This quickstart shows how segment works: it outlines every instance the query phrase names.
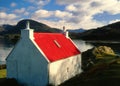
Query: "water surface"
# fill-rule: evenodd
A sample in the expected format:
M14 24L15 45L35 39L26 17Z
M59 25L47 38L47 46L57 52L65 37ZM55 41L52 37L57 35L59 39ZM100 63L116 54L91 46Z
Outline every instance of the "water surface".
M0 64L4 64L5 62L5 60L8 55L12 50L14 46L4 43L4 41L2 40L0 40ZM84 42L86 41L78 40L73 40L73 41L81 52L83 52L93 47L91 44Z

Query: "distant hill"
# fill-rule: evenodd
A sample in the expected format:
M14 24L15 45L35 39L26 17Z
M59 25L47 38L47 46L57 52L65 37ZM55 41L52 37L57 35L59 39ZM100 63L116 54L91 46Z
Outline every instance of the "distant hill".
M69 37L73 39L77 39L79 37L79 33L80 34L86 31L87 30L81 29L80 29L68 30L70 29L66 30L69 32Z
M115 22L117 23L114 23L101 27L94 29L88 30L82 33L79 33L77 38L83 39L86 40L113 40L120 41L120 36L119 38L120 34L120 22Z
M81 28L82 29L80 29L68 30L70 33L82 33L86 31L87 30L85 30Z
M30 28L33 29L34 29L35 32L43 32L56 33L60 33L63 31L57 28L53 28L47 25L33 20L29 19L25 19L20 21L16 24L18 25L13 25L5 24L0 27L1 28L0 31L0 36L5 36L5 38L7 34L7 38L12 38L12 39L17 35L15 34L19 34L20 36L21 29L25 29L26 28L26 24L28 20L30 24ZM78 33L81 33L85 31L84 29L76 29L74 30L68 30L69 32L69 36L72 38L77 38L78 37Z
M0 28L0 32L4 31L4 29L1 25Z
M61 32L61 30L56 28L52 28L47 25L46 25L42 23L40 23L36 21L29 19L25 19L20 21L17 23L17 25L12 26L14 25L3 25L4 31L0 32L0 34L4 35L5 34L13 34L20 33L21 28L22 29L25 29L26 28L26 24L28 20L30 23L30 28L34 29L35 32L56 32L54 33L58 32Z
M29 21L30 25L30 28L35 30L33 31L36 32L43 32L54 33L58 33L62 32L62 30L55 28L53 28L49 26L39 22L29 19L25 19L20 21L16 24L18 25L2 25L0 28L0 38L3 38L5 41L5 43L9 44L13 43L11 44L17 44L15 43L19 40L20 36L21 29L25 29L26 27L27 22Z
M101 27L94 29L86 30L82 29L68 30L69 32L69 36L74 39L92 40L109 40L120 41L120 22L115 22L117 23L114 23ZM1 27L0 28L0 36L5 36L5 38L7 34L7 38L12 38L10 37L15 38L19 38L15 36L17 35L13 36L10 35L19 34L20 36L20 32L22 28L23 30L26 26L26 22L29 21L30 23L30 28L34 29L35 32L43 32L58 33L63 31L57 28L53 28L49 26L39 22L29 19L25 19L20 21L16 24L18 25L4 25ZM8 36L9 34L9 37Z

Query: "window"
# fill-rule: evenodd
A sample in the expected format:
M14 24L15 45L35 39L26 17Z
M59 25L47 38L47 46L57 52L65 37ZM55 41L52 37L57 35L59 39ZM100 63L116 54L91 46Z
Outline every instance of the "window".
M60 44L55 40L54 39L54 43L55 43L57 47L61 48Z

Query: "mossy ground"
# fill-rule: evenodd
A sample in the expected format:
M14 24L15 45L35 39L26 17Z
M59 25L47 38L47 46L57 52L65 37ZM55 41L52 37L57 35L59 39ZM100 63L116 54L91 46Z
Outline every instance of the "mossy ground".
M109 63L104 63L98 64L94 66L90 69L88 71L84 72L81 74L71 79L60 85L61 86L120 86L120 66L119 59L117 60L112 62L108 64Z
M6 76L6 69L1 69L0 72L0 78L5 78Z

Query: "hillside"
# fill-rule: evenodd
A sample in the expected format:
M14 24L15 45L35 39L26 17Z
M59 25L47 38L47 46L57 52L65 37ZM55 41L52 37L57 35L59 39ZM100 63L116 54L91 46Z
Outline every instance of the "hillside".
M3 38L5 41L5 43L9 44L13 43L11 44L17 44L15 43L19 40L20 36L21 29L25 29L26 27L27 22L29 21L30 25L30 28L34 29L34 32L43 32L54 33L58 33L62 32L62 30L55 28L53 28L47 25L33 20L29 19L25 19L20 21L16 24L18 25L4 25L0 27L0 38Z
M3 25L4 31L3 29L0 33L1 35L8 34L13 34L20 33L21 28L22 29L25 29L27 21L31 22L30 23L30 28L34 29L35 32L61 32L61 30L56 28L52 28L47 25L44 24L30 19L25 19L20 21L16 24L18 25Z
M101 27L99 27L95 29L86 30L82 29L68 30L69 32L69 36L72 38L76 39L91 40L106 40L104 41L108 40L115 41L120 41L120 37L119 39L120 33L120 22L116 22L116 23L111 24ZM57 33L62 32L62 30L55 28L53 28L49 26L39 22L33 20L27 19L25 19L20 21L16 24L18 25L4 25L1 27L0 28L0 36L4 36L8 35L12 37L15 37L10 35L19 34L20 36L20 30L25 28L27 20L28 21L30 22L30 28L34 29L35 32L44 32Z
M111 24L101 27L95 29L91 29L84 32L82 34L80 33L78 37L79 38L86 40L112 40L119 41L120 39L119 35L120 37L120 22L116 22L116 23Z

